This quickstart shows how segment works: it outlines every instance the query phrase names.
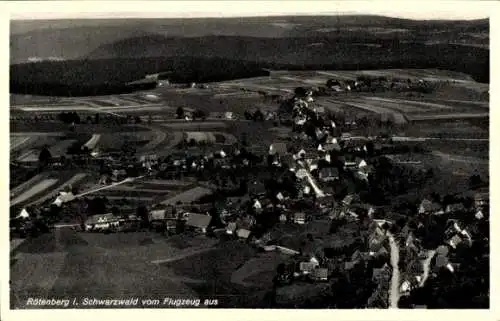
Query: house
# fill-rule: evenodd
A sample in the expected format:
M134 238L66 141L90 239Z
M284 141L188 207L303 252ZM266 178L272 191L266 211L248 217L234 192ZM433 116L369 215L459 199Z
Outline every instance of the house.
M269 154L272 155L286 155L287 153L287 148L286 143L282 142L276 142L272 144L271 144L269 148Z
M459 244L463 242L462 238L457 234L455 235L447 241L447 244L451 246L454 249L456 249Z
M72 192L60 192L60 194L53 203L55 205L59 207L63 205L62 204L73 201L73 200L77 198L74 196Z
M403 295L408 295L411 291L413 287L412 283L408 280L404 280L406 281L403 281L400 287L400 293Z
M368 246L371 252L376 252L381 248L386 237L386 233L377 224L372 230L372 231L368 237Z
M346 196L345 196L342 202L343 205L348 207L349 206L352 204L359 202L359 196L354 194L350 194Z
M380 268L374 268L373 271L372 276L372 280L377 283L381 283L381 282L389 280L391 276L391 269L387 263L386 263Z
M248 187L249 194L254 196L258 196L263 195L266 193L266 189L264 184L262 182L258 181L254 181L254 182L249 184Z
M420 214L432 214L438 212L440 209L441 211L441 206L438 204L427 199L424 199L421 203L419 207L418 212Z
M487 206L489 202L489 193L487 192L484 192L480 193L476 193L474 196L474 201L475 207L479 209L480 208L484 206Z
M351 261L354 262L366 261L371 259L371 256L369 252L361 252L360 250L356 250L351 256Z
M116 216L110 213L108 214L103 214L90 216L85 222L85 230L90 231L102 231L111 229L119 226L119 217Z
M236 222L231 222L227 224L226 231L227 234L232 234L236 231L237 227L237 226Z
M325 152L339 151L341 150L341 146L336 142L334 143L328 143L323 145L323 147L322 147ZM334 137L335 141L337 140Z
M444 245L440 245L436 250L436 254L442 256L447 256L449 252L449 250L448 246Z
M464 205L461 203L454 203L456 204L451 204L447 205L446 210L445 208L445 213L449 213L462 212L466 210Z
M279 218L280 220L280 222L287 222L288 219L286 215L285 214L281 214Z
M26 209L24 207L16 218L21 218L26 219L30 217L30 215Z
M294 216L294 223L299 224L305 224L306 220L306 216L305 213L295 213Z
M192 227L198 230L200 230L204 233L209 225L211 221L212 217L210 215L193 213L189 213L187 217L186 226Z
M435 257L437 258L436 259L435 262L434 271L436 271L436 272L445 267L449 264L449 260L448 257L439 255Z
M324 182L339 180L339 172L337 168L333 167L325 167L327 168L322 168L319 172L319 179Z
M249 235L250 237L251 232L249 230L245 229L239 229L236 231L236 235L240 238L244 239L248 239Z
M122 169L118 170L113 170L112 175L112 180L116 181L124 179L127 177L127 173L126 170Z
M150 211L149 216L149 220L152 221L158 221L173 220L177 218L175 211L175 207L173 206L167 206L166 208L162 209L157 209Z
M316 203L322 208L330 208L334 206L335 204L335 200L334 196L330 194L327 194L324 196L316 199Z
M314 280L321 281L328 281L328 277L329 271L327 268L317 268L312 271L312 275L311 275Z
M382 246L378 251L374 252L370 252L370 256L371 255L375 257L388 257L390 255L388 250L384 247Z
M309 261L310 262L300 262L299 267L300 271L305 274L311 273L312 272L318 267L318 263Z
M297 178L302 179L307 177L308 175L308 173L306 169L302 168L301 168L295 172L297 173L295 174Z

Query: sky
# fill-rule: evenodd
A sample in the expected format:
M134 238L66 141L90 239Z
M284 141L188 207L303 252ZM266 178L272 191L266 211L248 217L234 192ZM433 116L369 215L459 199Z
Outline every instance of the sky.
M374 0L370 1L286 1L279 1L14 1L4 2L12 20L104 18L168 18L213 17L266 16L295 15L326 15L349 14L370 14L412 19L471 19L488 18L494 7L499 7L495 1L466 1L432 1L428 0L414 1L405 0L395 1Z

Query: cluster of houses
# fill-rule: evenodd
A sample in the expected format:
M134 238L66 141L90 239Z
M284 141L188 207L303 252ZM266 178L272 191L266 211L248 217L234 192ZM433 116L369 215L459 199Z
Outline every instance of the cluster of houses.
M263 155L257 155L242 149L227 147L207 155L182 153L163 158L152 155L141 157L138 162L143 171L158 175L168 173L195 175L205 172L212 174L229 170L245 174L246 169L256 166L262 171L272 172L276 183L272 188L259 179L249 180L243 195L226 197L222 205L186 204L168 204L148 208L146 218L135 215L119 216L110 213L88 217L83 226L87 232L133 231L147 223L149 227L168 233L179 233L188 230L209 236L239 239L265 252L276 251L289 255L289 263L278 266L277 281L283 286L298 281L328 282L334 273L349 274L358 267L370 268L371 280L377 288L368 301L368 306L385 307L392 268L390 264L389 230L398 235L400 247L404 249L401 260L405 262L400 291L401 295L410 295L413 289L423 286L426 279L435 275L443 268L453 272L461 267L454 261L453 253L461 246L471 246L475 239L482 237L479 226L488 219L489 197L487 193L475 193L472 207L460 202L445 204L425 198L400 230L396 229L396 222L380 215L378 207L363 202L358 194L349 192L341 197L335 191L335 186L346 185L348 178L367 187L370 183L369 175L377 170L371 160L367 145L370 139L356 137L344 130L357 125L352 122L339 124L334 121L323 122L320 127L315 120L325 112L315 106L312 92L308 91L304 97L293 99L294 137L290 140L279 140L272 143ZM424 248L420 235L428 223L427 216L449 217L442 236L442 244L431 250ZM335 226L349 224L354 232L339 245L332 236L337 232ZM102 182L106 184L128 177L130 172L122 168L113 170L110 175L103 175ZM332 81L329 87L340 89L344 86L349 90L361 85L356 82L339 83ZM74 195L67 193L59 195L54 203L59 206L74 199ZM303 238L304 230L311 224L321 226L319 233L309 233ZM377 141L371 140L372 148L377 149ZM315 131L307 133L308 127L313 126ZM289 227L293 232L284 232Z

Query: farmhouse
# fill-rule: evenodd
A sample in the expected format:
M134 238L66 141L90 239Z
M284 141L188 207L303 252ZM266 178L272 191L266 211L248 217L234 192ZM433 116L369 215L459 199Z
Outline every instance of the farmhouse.
M119 225L119 218L113 214L109 213L110 214L106 214L94 215L88 218L85 223L85 229L88 231L103 231L118 227Z

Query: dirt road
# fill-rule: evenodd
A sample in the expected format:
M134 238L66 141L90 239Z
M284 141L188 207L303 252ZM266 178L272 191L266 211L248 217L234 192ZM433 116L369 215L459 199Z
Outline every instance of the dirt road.
M399 247L392 233L388 232L388 236L390 247L390 258L392 269L392 274L390 287L389 298L389 307L393 309L398 309L398 303L400 295L399 289L400 283L399 260Z

